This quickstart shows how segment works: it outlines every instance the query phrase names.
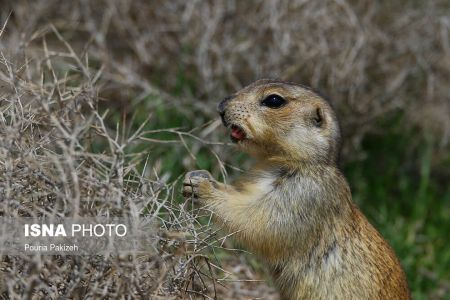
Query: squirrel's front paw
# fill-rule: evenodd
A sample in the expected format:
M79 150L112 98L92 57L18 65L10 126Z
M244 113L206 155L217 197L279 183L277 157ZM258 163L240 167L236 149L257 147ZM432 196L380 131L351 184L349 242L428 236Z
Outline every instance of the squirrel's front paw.
M211 184L214 180L210 173L204 170L197 170L195 171L191 171L186 174L183 183L183 196L188 199L194 198L198 199L201 198L201 191L211 186Z

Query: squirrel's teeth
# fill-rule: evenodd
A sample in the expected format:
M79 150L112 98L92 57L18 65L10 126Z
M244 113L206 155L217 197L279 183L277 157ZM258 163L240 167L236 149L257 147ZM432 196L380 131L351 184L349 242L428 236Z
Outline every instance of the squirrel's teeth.
M238 126L232 125L231 128L231 138L236 141L240 141L245 139L246 137L246 135L244 131L240 128Z

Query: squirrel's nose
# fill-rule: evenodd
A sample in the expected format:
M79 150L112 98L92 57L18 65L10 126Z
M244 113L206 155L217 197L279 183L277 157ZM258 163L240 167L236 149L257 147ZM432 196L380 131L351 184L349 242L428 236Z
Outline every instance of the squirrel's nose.
M228 125L225 118L225 112L226 104L234 97L230 96L225 98L218 104L217 110L220 115L222 122L225 125L223 126L228 126Z
M222 111L219 110L219 115L220 113L221 120L224 126L227 127L228 125L228 124L225 119L225 112L224 110Z
M219 104L217 108L217 110L223 119L223 116L224 118L226 104L234 97L230 96L227 96L229 97L224 98Z

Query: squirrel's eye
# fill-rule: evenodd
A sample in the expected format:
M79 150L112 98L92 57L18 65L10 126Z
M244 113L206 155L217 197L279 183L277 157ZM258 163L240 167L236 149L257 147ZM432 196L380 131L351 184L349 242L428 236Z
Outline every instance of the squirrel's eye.
M278 95L274 94L268 96L260 103L264 106L266 106L270 108L278 108L286 104L287 102L285 99Z

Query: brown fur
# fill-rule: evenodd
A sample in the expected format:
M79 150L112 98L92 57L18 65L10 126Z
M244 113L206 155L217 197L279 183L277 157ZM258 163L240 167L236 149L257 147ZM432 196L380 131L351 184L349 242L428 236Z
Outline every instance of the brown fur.
M183 192L186 197L194 196L214 211L217 220L231 232L236 232L235 238L265 261L283 298L288 299L410 299L405 275L396 256L388 244L367 220L352 202L349 186L336 165L340 136L338 124L334 113L328 103L311 90L296 84L267 80L260 80L245 88L220 104L225 125L236 125L242 128L248 138L238 142L238 147L256 157L258 161L255 167L234 185L225 185L216 181L205 171L192 171L186 175ZM278 94L288 101L286 105L275 109L261 105L261 101L270 94ZM319 126L312 121L318 114L324 119Z

